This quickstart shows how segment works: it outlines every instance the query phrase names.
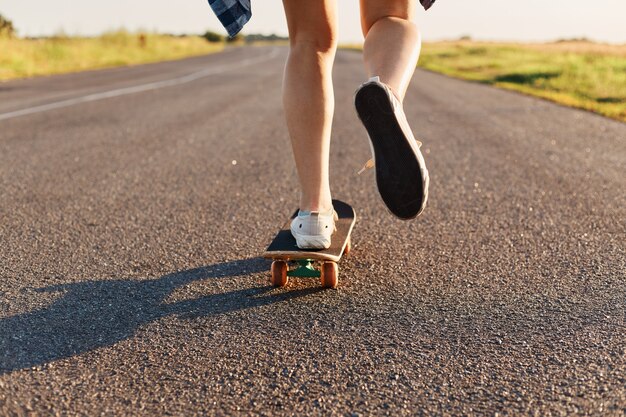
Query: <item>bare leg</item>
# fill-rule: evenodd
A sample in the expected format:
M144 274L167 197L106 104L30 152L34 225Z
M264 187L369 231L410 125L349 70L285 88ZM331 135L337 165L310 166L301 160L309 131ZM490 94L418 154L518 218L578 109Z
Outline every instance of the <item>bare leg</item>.
M419 146L411 130L401 105L396 104L393 94L401 104L416 66L420 50L420 37L417 29L411 20L417 0L361 0L362 29L365 36L364 51L363 55L366 69L370 77L377 75L386 86L381 85L375 81L364 83L355 96L355 107L371 141L376 170L376 181L379 193L390 211L401 219L407 220L415 218L424 210L428 195L429 176Z
M415 7L415 0L390 0L386 1L370 0L361 0L361 21L363 33L365 37L363 56L368 77L379 76L381 81L390 86L398 98L402 102L408 86L416 67L419 56L421 45L420 35L416 25L411 22Z
M283 99L284 109L301 187L300 210L306 210L327 212L332 206L329 182L329 152L332 120L334 109L334 97L331 74L336 48L336 0L283 0L290 36L290 50L285 69L283 88Z

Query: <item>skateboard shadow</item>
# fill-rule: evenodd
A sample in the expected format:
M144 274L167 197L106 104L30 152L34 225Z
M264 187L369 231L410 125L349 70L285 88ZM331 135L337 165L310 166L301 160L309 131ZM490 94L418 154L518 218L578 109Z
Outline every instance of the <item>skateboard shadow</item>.
M272 293L273 286L266 286L208 295L196 299L167 303L166 299L177 289L195 281L233 277L269 270L268 262L259 257L216 264L210 266L169 274L156 279L136 280L129 279L115 280L86 281L40 288L34 291L49 292L61 292L61 296L45 308L0 319L0 375L17 370L29 368L115 344L132 337L139 327L167 316L176 315L189 318L222 314L266 305L308 295L321 290L320 288L309 288L293 291Z

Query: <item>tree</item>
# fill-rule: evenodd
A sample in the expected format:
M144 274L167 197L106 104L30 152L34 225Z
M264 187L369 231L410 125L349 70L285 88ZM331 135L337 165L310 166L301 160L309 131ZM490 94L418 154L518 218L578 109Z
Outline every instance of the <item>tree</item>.
M4 17L5 16L0 15L0 36L4 36L11 37L15 36L16 32L16 31L13 25L13 22Z
M225 38L221 35L217 33L211 31L207 31L203 36L208 42L215 43L223 42Z

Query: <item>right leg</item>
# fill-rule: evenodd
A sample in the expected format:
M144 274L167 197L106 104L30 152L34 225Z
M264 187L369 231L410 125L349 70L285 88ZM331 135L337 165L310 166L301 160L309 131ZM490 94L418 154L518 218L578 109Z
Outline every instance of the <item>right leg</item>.
M365 39L363 50L363 56L368 77L379 76L382 82L390 86L401 103L416 67L419 56L421 44L420 35L416 25L411 22L415 7L416 0L389 0L385 1L373 0L361 0L361 21L362 29Z
M336 38L336 0L283 0L289 30L290 50L285 69L283 88L283 97L284 109L301 187L300 210L327 212L332 206L329 181L329 154L331 127L334 108L334 99L331 74L337 45Z
M420 49L420 38L418 30L411 20L416 0L361 0L362 27L365 38L363 53L366 69L370 79L360 87L355 95L355 105L358 115L367 131L371 142L376 172L376 179L379 193L390 211L400 219L410 219L419 215L423 210L427 201L429 180L428 174L423 157L419 149L420 144L413 135L403 110L402 102L408 86L416 67Z

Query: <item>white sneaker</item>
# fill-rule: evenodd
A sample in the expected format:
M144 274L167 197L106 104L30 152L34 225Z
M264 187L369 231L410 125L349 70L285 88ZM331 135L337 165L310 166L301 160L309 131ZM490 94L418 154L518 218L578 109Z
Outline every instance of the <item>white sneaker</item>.
M327 213L305 211L299 211L298 215L293 219L290 228L292 234L296 240L297 246L301 249L326 249L330 247L331 243L331 235L336 230L335 223L337 219L337 213L332 209Z

